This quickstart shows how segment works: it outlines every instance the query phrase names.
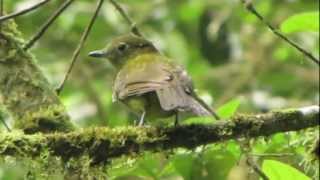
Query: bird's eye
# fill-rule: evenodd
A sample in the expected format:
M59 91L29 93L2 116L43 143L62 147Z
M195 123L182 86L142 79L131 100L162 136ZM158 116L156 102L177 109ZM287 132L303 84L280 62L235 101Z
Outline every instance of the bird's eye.
M118 50L121 52L127 49L128 47L128 45L124 43L123 43L118 46Z

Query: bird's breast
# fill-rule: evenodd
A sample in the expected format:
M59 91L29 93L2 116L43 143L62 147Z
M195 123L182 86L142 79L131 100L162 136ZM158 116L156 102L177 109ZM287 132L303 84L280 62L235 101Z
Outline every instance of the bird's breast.
M172 111L166 111L161 108L158 98L155 92L151 92L140 96L136 96L128 97L120 101L125 104L133 113L139 116L145 111L146 113L146 118L150 120L151 121L158 118L165 118L170 116L174 114L174 112Z

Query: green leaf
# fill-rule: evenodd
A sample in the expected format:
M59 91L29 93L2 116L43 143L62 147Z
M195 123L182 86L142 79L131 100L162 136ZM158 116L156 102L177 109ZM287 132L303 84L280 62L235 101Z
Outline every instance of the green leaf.
M225 119L229 118L234 115L238 108L240 104L241 103L239 98L235 99L234 99L221 106L217 111L217 114L221 117L219 118Z
M296 14L290 17L283 22L280 27L281 31L288 34L290 33L301 32L309 31L314 32L319 32L319 11L315 12L309 12Z
M312 179L306 176L306 175L294 168L288 165L278 161L272 160L265 160L263 163L262 169L264 173L268 176L270 180L289 180L287 179L294 180L310 180Z
M236 164L239 157L239 154L238 157L234 156L232 152L230 152L228 148L221 149L217 149L213 148L208 150L204 153L203 158L201 159L204 163L205 165L205 169L208 174L208 177L211 177L205 179L223 180L226 180L229 172L234 165Z
M176 172L177 172L182 176L184 180L191 180L192 178L192 174L195 158L190 154L179 154L175 156L172 162L174 167L175 167Z

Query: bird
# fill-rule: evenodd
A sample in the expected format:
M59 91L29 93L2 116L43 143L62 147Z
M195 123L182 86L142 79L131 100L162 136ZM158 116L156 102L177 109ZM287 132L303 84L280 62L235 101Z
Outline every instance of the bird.
M100 50L95 50L88 53L89 57L108 59L116 70L116 75L113 84L113 91L112 98L113 102L117 101L123 103L131 111L139 117L138 125L142 126L146 120L151 121L155 119L164 118L175 116L175 125L179 124L179 113L184 112L188 112L196 116L212 116L216 119L219 119L218 115L196 94L192 80L184 68L165 56L156 48L152 42L141 36L131 33L114 37L106 47Z

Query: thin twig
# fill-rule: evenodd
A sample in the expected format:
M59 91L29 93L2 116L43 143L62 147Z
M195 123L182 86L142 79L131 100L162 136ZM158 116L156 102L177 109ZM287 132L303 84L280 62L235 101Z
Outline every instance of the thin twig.
M315 63L319 65L320 65L320 61L309 52L301 47L296 43L294 42L284 35L274 27L267 21L264 18L255 8L252 3L251 0L242 0L243 3L247 9L249 11L254 15L262 22L277 36L282 39L289 44L295 48L306 56Z
M238 141L241 151L244 155L245 159L245 163L253 169L257 175L258 175L264 180L269 180L269 179L260 168L258 164L256 162L252 157L250 154L251 149L252 149L250 144L249 137L248 139L244 139L244 141L238 139Z
M135 35L142 36L142 35L137 26L126 13L120 5L114 0L110 0L110 2L117 10L121 15L127 22L131 27L131 32L135 34Z
M0 113L0 119L2 123L9 133L10 131L11 133L11 130L1 115Z
M17 12L14 12L14 13L3 16L2 15L1 13L0 22L2 22L9 19L14 18L21 15L28 13L40 7L50 1L51 0L44 0L42 1L41 1L33 5L32 6Z
M96 19L99 12L104 1L105 0L99 0L99 3L98 1L97 6L93 16L92 17L88 25L83 33L77 48L76 49L73 54L72 58L71 63L63 80L60 85L57 89L56 91L58 95L63 89L64 85L68 78L76 61L78 56L79 56L81 48L82 48L89 34Z
M33 46L36 41L41 38L41 37L46 31L50 26L59 16L74 0L67 0L69 1L65 1L49 18L42 26L38 32L25 44L23 48L24 50L28 50L29 48Z
M258 164L249 156L248 155L247 164L252 167L255 172L261 177L261 179L265 180L269 180L269 179L266 174L262 171Z

